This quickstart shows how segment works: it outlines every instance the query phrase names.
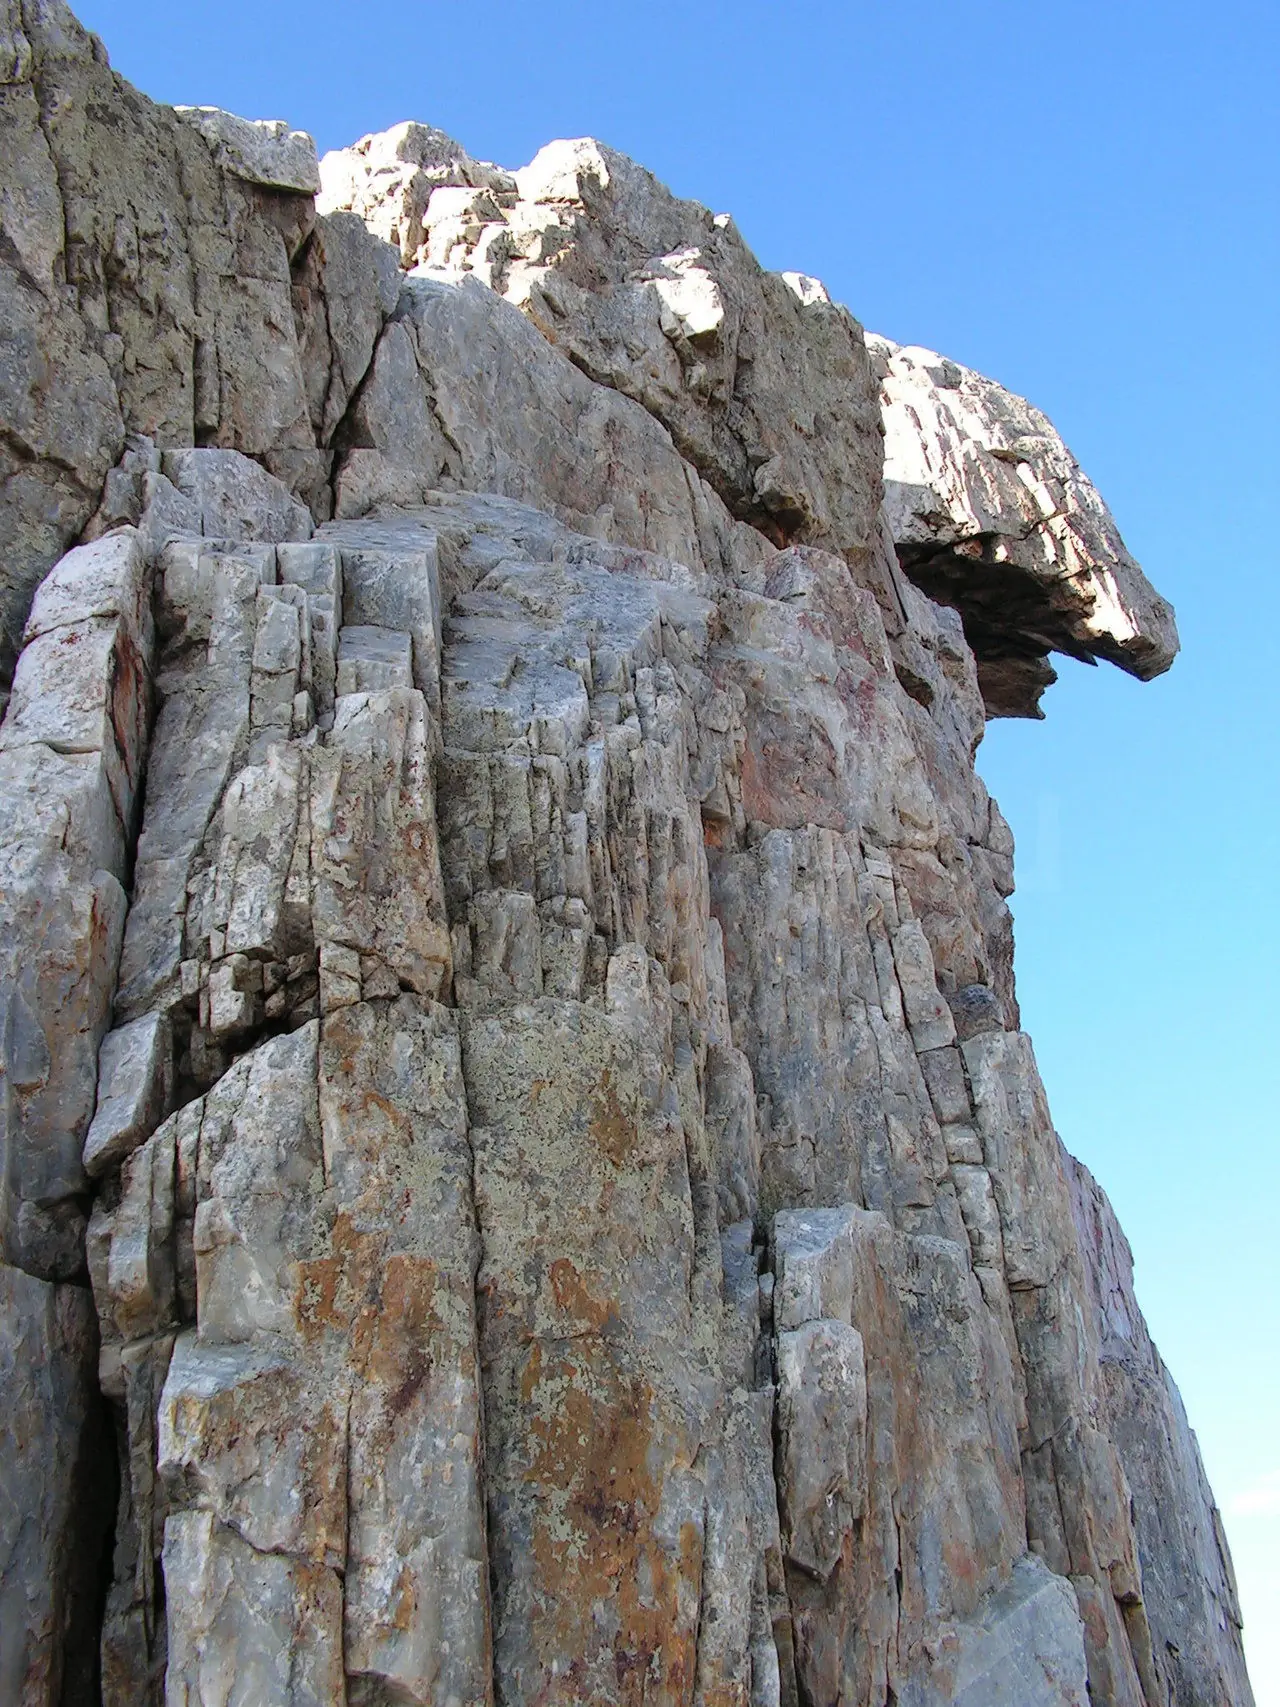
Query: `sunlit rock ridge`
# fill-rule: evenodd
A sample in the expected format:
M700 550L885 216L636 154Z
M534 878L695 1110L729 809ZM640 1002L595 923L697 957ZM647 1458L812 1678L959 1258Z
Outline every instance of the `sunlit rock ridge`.
M1013 837L973 767L987 715L1036 715L1054 651L1157 675L1178 649L1172 614L1129 555L1104 504L1040 412L945 358L873 338L810 277L763 271L734 228L595 141L555 142L515 173L479 161L429 126L408 123L320 161L302 132L141 97L58 0L0 0L0 1118L0 1703L124 1707L598 1707L1250 1707L1231 1563L1193 1435L1133 1296L1131 1255L1101 1187L1060 1146L1018 1012L1012 962Z

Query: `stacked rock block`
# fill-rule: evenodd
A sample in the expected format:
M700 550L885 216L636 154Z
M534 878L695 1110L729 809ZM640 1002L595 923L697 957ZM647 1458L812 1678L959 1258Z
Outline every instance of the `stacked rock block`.
M98 1048L108 1027L128 899L123 885L146 760L153 648L149 579L136 533L126 530L66 555L41 585L25 623L25 643L0 737L0 890L3 896L0 959L0 1165L0 1359L7 1401L0 1431L0 1626L4 1631L0 1679L15 1700L55 1699L91 1687L97 1581L108 1545L112 1455L96 1377L96 1318L81 1272L90 1186L79 1155L95 1102Z
M1089 649L1146 673L1173 652L1171 618L1123 550L1088 482L997 388L879 349L812 279L763 273L734 230L595 143L556 144L516 175L473 160L441 133L410 124L324 162L288 127L154 107L124 85L59 5L3 13L15 117L30 111L70 212L37 313L80 343L48 365L50 421L92 368L118 412L96 459L36 442L3 496L9 629L22 643L0 741L3 1152L0 1473L0 1689L20 1703L577 1704L1249 1707L1228 1554L1190 1430L1133 1299L1128 1253L1102 1192L1059 1145L1016 1006L1009 913L1013 839L973 768L987 713L1020 709L1046 649ZM881 390L891 441L914 418L935 498L881 482ZM1075 517L1006 569L1000 546L1057 480ZM939 395L913 417L893 391L924 372ZM34 529L31 481L63 482L78 472Z

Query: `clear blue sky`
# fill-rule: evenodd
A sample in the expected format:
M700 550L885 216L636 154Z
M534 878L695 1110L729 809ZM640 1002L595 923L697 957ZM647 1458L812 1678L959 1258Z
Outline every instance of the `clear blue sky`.
M731 212L766 264L817 274L871 329L936 348L1029 396L1049 413L1108 499L1134 552L1177 607L1185 649L1171 676L1150 686L1064 661L1045 724L993 725L979 760L1019 839L1018 959L1021 996L1061 1133L1109 1189L1136 1252L1139 1288L1152 1328L1187 1400L1235 1548L1259 1707L1280 1707L1280 1276L1277 1191L1280 759L1275 684L1280 662L1277 532L1280 27L1274 0L1077 0L828 0L442 5L396 0L79 0L78 13L105 37L116 67L152 96L289 119L331 148L407 117L442 126L479 156L518 166L553 136L594 134L643 161L680 192Z

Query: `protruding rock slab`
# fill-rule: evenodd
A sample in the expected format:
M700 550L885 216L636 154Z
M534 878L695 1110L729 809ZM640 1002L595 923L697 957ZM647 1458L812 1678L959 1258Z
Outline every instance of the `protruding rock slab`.
M849 1538L853 1524L864 1512L866 1499L866 1375L862 1336L845 1322L819 1319L779 1334L777 1344L779 1427L778 1495L782 1519L782 1543L788 1558L823 1582L830 1576Z
M136 1629L151 1611L136 1592L163 1534L169 1689L178 1680L193 1702L214 1702L221 1681L250 1679L266 1699L337 1707L349 1688L429 1706L446 1699L478 1707L489 1698L488 1580L473 1279L477 1252L457 1025L448 1011L413 995L347 1007L245 1054L205 1097L179 1111L125 1162L118 1188L99 1204L89 1245L98 1305L108 1338L103 1360L114 1395L128 1401L129 1481L105 1642L119 1699L154 1671L154 1642ZM164 1386L135 1405L133 1371L151 1346L164 1346Z
M382 505L419 505L431 488L454 486L503 495L541 508L575 529L700 568L746 577L772 553L755 529L734 522L721 498L690 469L665 428L636 402L590 380L512 306L469 275L458 278L418 270L405 280L396 312L379 341L370 380L361 393L355 415L358 443L378 452L356 450L337 474L338 516L359 516ZM622 464L632 472L624 483L616 475ZM576 446L573 458L561 454L565 444Z
M282 120L248 120L213 106L179 106L173 109L203 135L219 165L235 176L267 187L314 195L320 190L320 177L314 140L307 133L293 130Z
M319 1102L326 1170L336 1211L330 1258L304 1268L305 1334L328 1331L353 1370L348 1428L348 1534L345 1591L346 1670L422 1707L449 1700L478 1705L490 1699L489 1579L483 1494L480 1377L476 1338L474 1278L478 1256L467 1113L455 1016L430 1002L408 994L388 1003L364 1003L326 1018L321 1036Z
M874 383L858 323L813 280L761 269L729 217L676 197L642 166L591 138L553 142L513 177L470 159L459 144L422 126L400 126L324 158L322 208L358 211L378 233L399 244L405 263L458 279L472 275L524 310L545 336L595 382L635 400L668 430L682 454L733 513L763 530L776 544L799 539L865 555L877 528L879 435Z
M85 1143L84 1164L89 1175L96 1176L123 1162L159 1125L170 1104L173 1088L173 1058L172 1029L166 1014L151 1013L107 1035L100 1048L97 1104Z
M0 1243L5 1259L51 1279L70 1279L82 1272L87 1183L79 1158L94 1105L97 1049L109 1021L127 902L121 883L146 760L151 689L151 575L135 530L129 528L71 552L53 569L34 600L8 714L0 728L0 1100Z
M1037 716L1040 692L1055 678L1045 655L1055 650L1086 659L1102 658L1145 680L1168 670L1179 647L1173 609L1154 590L1125 546L1109 510L1047 418L1023 399L978 374L928 350L875 337L868 342L880 376L885 425L885 499L890 529L905 569L928 594L961 610L990 715Z
M164 1572L171 1634L165 1696L208 1707L216 1701L239 1699L278 1703L283 1707L332 1707L345 1698L341 1643L342 1585L336 1573L292 1556L260 1554L206 1510L173 1514L165 1527Z
M235 451L208 448L164 452L162 463L163 474L194 507L200 518L200 532L212 538L242 541L305 541L312 536L312 520L307 510L284 485L253 460Z
M993 1594L972 1621L956 1627L949 1640L944 1637L936 1670L925 1693L905 1696L906 1702L952 1707L1089 1707L1082 1625L1072 1585L1050 1573L1041 1560L1031 1553L1015 1566L1010 1582Z
M798 1677L808 1700L876 1701L889 1683L901 1699L932 1703L936 1631L973 1620L983 1595L997 1592L1026 1548L1009 1348L959 1247L949 1240L896 1233L883 1215L847 1205L837 1208L780 1212L773 1222L774 1304L778 1378L778 1493Z

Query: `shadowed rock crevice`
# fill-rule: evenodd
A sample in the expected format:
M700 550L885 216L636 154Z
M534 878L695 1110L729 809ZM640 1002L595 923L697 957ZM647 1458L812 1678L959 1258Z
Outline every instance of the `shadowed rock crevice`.
M965 548L898 547L899 560L911 581L932 599L960 612L966 641L975 653L979 683L988 716L1044 716L1039 703L1042 692L1058 678L1048 655L1058 651L1086 663L1097 663L1094 655L1081 646L1074 633L1073 611L1054 611L1050 593L998 560L1000 540L992 536L967 542Z

